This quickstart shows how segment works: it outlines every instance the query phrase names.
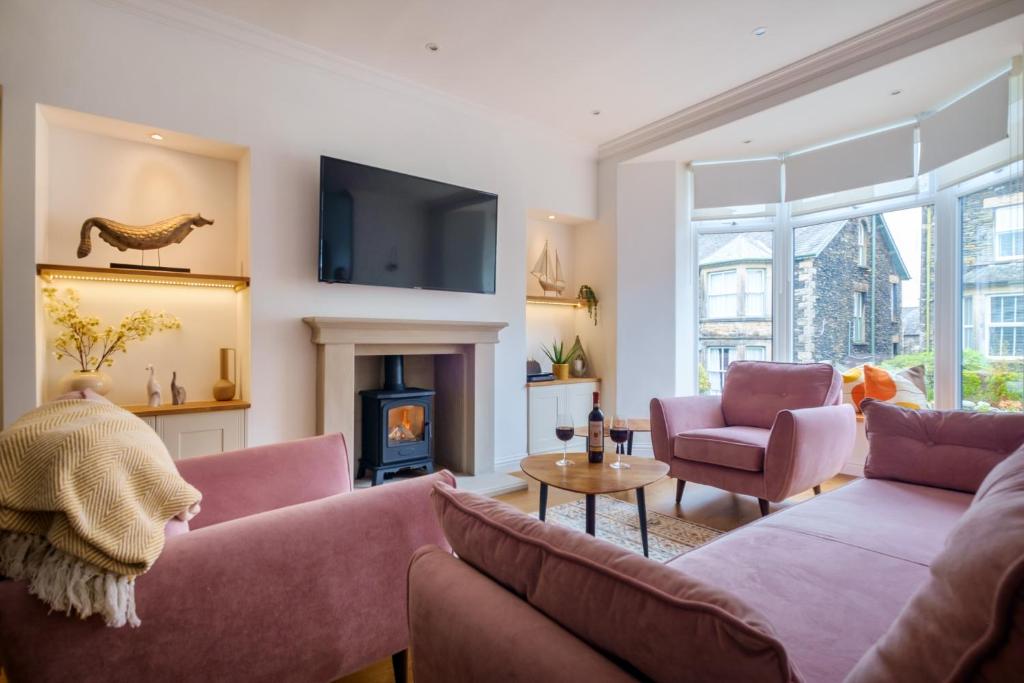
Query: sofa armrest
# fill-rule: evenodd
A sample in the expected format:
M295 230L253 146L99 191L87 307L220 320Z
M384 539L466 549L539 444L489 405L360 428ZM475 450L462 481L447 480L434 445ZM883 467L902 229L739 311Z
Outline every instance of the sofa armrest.
M214 525L170 539L152 570L136 580L136 603L142 625L138 628L108 629L98 617L83 621L49 613L46 605L28 593L23 582L0 583L0 651L11 680L126 681L164 680L331 681L407 647L406 578L410 559L417 548L429 544L447 547L429 496L436 482L456 483L448 472L440 473L282 508Z
M780 411L774 422L765 455L765 482L767 498L778 503L794 494L815 486L836 475L850 457L855 442L856 420L853 407L847 404Z
M673 456L672 439L677 435L688 430L707 428L717 428L726 426L721 409L721 398L717 396L686 396L688 397L658 398L652 399L650 405L651 437L655 457L664 462L670 462Z
M423 547L414 554L409 570L409 590L408 615L411 647L413 651L413 679L418 683L446 683L452 681L486 681L509 680L536 681L599 681L606 683L637 680L597 651L507 589L452 555L435 547Z
M203 494L200 513L190 521L190 528L194 530L237 518L350 491L352 487L345 441L341 433L321 436L180 460L176 462L180 474Z

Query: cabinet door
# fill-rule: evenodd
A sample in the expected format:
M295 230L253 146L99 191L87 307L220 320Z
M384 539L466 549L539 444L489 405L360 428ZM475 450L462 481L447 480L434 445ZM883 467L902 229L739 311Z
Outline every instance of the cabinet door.
M561 443L555 435L555 424L557 416L564 394L562 385L548 387L533 387L528 389L528 453L533 454L556 451L561 449Z
M157 431L169 450L172 458L179 459L245 448L245 410L228 410L208 412L157 416Z
M572 417L576 427L586 427L588 423L588 417L593 405L593 392L598 390L598 384L589 382L565 385L567 410ZM578 437L569 444L570 450L581 451L586 450L586 439Z

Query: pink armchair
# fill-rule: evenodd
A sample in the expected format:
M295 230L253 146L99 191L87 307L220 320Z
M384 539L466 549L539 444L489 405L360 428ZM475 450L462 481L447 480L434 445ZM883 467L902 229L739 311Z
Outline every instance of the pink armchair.
M429 495L436 481L454 482L449 472L352 492L345 442L339 434L310 439L179 461L181 475L203 492L202 511L190 524L192 530L167 539L163 553L150 572L137 579L136 598L141 627L111 629L94 617L84 621L52 613L19 582L0 582L0 661L10 681L227 681L331 681L392 655L398 680L404 680L408 632L406 618L406 571L414 551L427 543L448 547L434 514Z
M820 494L820 484L838 473L853 449L856 423L853 407L842 404L841 375L829 365L739 361L729 365L721 396L699 396L651 400L651 427L655 457L670 466L670 474L677 480L676 501L680 502L687 480L758 498L762 515L768 515L769 501L778 502L812 487Z

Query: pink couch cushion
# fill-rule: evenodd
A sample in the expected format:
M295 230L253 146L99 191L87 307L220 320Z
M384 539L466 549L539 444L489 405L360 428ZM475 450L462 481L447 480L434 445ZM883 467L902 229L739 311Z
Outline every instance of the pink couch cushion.
M542 523L492 499L438 485L434 489L434 502L446 536L457 556L524 599L578 637L605 652L629 662L644 675L657 681L707 680L799 681L772 626L758 613L728 593L598 539L559 526ZM498 621L505 615L493 614Z
M993 680L1019 680L1024 662L1024 484L1024 452L1022 448L992 472L983 484L984 494L976 498L947 540L946 548L933 561L929 580L919 589L884 636L868 651L847 680L853 683L905 680L940 681Z
M819 363L809 364L785 363L754 361L735 361L729 365L722 393L722 412L727 425L751 426L770 429L778 412L785 409L791 410L839 404L842 399L842 382L838 372L831 366Z
M676 436L674 443L674 456L681 459L756 472L763 471L765 450L771 430L754 427L733 426L731 427L691 430Z
M869 444L869 452L865 466L865 475L870 478L889 479L973 493L991 469L1024 442L1024 415L1004 413L1000 414L950 411L912 410L866 398L861 407L866 419L865 428Z

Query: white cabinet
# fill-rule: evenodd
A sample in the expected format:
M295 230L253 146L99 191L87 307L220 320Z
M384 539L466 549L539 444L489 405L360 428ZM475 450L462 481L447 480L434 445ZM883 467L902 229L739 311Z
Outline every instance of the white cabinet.
M528 454L553 452L562 450L562 442L554 435L558 413L567 412L571 415L576 428L585 427L587 423L587 418L592 408L592 393L600 390L600 381L595 379L581 381L577 380L557 381L528 385ZM578 437L569 442L568 447L570 451L582 451L585 447L585 438Z
M140 416L160 437L175 460L191 457L240 449L246 447L246 409L234 409L232 410L214 410L206 412L182 412Z

